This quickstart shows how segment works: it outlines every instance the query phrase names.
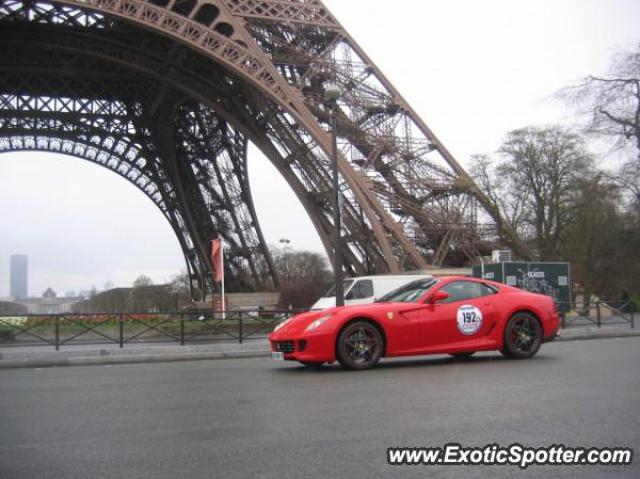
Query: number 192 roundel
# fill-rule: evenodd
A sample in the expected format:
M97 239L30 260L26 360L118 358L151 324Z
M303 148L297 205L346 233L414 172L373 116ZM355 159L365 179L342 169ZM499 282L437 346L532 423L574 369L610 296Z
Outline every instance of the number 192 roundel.
M273 359L298 361L306 365L317 365L339 361L342 366L351 369L364 369L372 367L383 357L391 357L445 353L457 357L466 357L477 351L498 350L509 358L528 358L535 355L543 342L555 339L559 325L559 318L554 302L550 297L529 292L502 284L474 278L452 276L447 277L419 279L393 291L371 304L339 307L299 314L277 325L273 333L269 336Z

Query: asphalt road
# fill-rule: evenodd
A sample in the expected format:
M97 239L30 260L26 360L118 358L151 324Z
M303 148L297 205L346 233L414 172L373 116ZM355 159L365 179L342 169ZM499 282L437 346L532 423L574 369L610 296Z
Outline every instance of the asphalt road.
M9 370L0 371L0 479L147 478L316 478L409 477L422 478L445 477L640 477L640 337L546 344L534 360L510 361L490 352L462 362L439 357L386 361L373 371L351 372L328 366L319 371L263 359L239 359L172 363ZM535 466L523 471L514 466L387 466L386 448L392 446L440 446L448 442L482 446L494 442L505 446L515 442L537 447L561 443L573 446L632 446L636 454L632 466Z

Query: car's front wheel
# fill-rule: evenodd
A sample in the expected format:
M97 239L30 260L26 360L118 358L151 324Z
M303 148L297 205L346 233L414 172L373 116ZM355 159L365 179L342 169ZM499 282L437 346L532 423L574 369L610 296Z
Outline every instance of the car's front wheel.
M363 321L357 321L346 326L339 335L337 342L337 359L344 368L360 370L370 368L376 365L382 355L383 347L383 339L379 330L373 324Z
M505 357L522 359L529 358L535 355L539 349L542 342L542 329L540 323L536 317L529 313L521 312L512 316L507 323L504 333L504 343L501 352Z

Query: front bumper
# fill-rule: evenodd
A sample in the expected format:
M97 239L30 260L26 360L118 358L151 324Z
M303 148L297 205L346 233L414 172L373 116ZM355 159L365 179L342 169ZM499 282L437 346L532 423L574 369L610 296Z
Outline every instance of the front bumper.
M327 333L322 333L294 335L282 334L273 333L269 338L270 344L272 352L283 352L285 360L291 360L307 362L331 362L335 361L335 339L333 333L329 332Z

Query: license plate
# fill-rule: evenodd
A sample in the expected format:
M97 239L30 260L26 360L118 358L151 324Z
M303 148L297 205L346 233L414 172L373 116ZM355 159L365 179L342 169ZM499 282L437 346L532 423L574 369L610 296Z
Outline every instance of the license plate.
M271 356L272 360L284 360L284 353L282 352L272 352Z

